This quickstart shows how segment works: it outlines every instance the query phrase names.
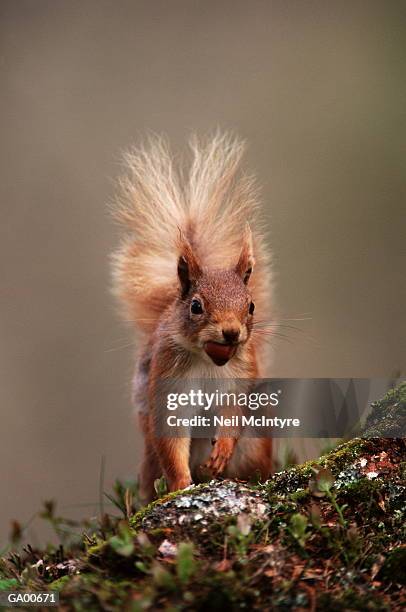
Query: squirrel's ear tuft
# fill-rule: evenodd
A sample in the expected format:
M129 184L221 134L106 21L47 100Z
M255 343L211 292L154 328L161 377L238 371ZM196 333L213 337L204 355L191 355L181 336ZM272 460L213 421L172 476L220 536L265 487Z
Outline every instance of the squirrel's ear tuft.
M240 275L244 283L247 284L250 278L255 262L253 251L253 246L252 235L250 227L247 222L244 233L242 246L238 262L235 269L238 275Z
M202 274L202 270L198 260L193 251L192 247L187 239L181 234L179 241L179 248L180 254L178 260L177 270L181 288L182 297L185 297L189 292L192 283L197 281Z

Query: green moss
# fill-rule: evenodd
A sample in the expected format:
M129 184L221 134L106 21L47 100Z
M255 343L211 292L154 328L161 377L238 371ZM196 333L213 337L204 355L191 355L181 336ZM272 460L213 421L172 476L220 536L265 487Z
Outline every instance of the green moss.
M377 437L382 436L394 438L405 436L406 428L406 380L394 389L390 389L382 399L372 404L372 409L366 420L364 429L363 436L368 437Z
M346 485L344 490L338 492L339 501L344 500L351 505L356 507L360 504L370 503L376 501L376 494L381 490L384 485L383 479L378 478L370 480L367 478L363 477Z
M103 555L104 555L106 548L108 548L108 543L105 541L101 541L96 544L88 548L86 558L87 556L87 560L93 561L96 560Z
M335 476L345 467L352 463L359 457L362 452L366 452L373 447L373 443L369 440L357 438L348 442L341 444L328 454L314 460L308 461L283 472L275 474L273 478L263 485L269 494L290 494L294 493L299 489L306 489L310 479L314 473L313 468L317 466L330 469Z
M399 546L390 551L380 571L380 577L385 580L399 584L406 585L406 546Z
M0 591L9 590L10 590L14 588L19 584L17 579L11 578L9 579L0 577Z
M367 611L378 612L389 612L390 608L382 599L377 597L375 593L360 593L353 589L348 589L339 594L324 593L320 595L317 600L317 612L363 612Z
M290 494L290 500L294 502L300 503L304 503L308 501L311 497L309 489L298 489L298 490Z
M55 590L59 591L70 581L70 577L66 575L56 580L49 584L49 590Z

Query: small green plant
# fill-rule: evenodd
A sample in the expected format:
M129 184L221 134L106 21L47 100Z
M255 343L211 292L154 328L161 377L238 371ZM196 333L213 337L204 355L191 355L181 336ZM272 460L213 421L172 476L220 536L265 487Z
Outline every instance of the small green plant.
M74 541L81 537L79 533L74 529L82 526L80 522L63 517L56 514L56 503L52 500L43 501L43 510L39 513L39 517L46 521L51 527L62 545L68 545L72 540Z
M303 549L310 534L307 531L309 521L305 515L298 513L294 513L290 519L289 530L291 534Z
M171 572L164 568L162 564L158 562L154 562L152 568L152 575L153 581L157 587L170 591L176 591L176 581L174 576Z
M184 542L179 544L177 555L176 564L176 570L179 581L184 585L188 583L190 579L194 574L196 570L196 563L194 557L194 548L192 543Z
M322 520L320 508L317 504L313 503L312 503L309 509L309 518L312 525L315 529L320 530Z
M239 558L240 562L244 562L249 547L253 539L252 529L251 531L252 523L248 514L240 514L237 520L237 524L229 525L227 529L228 539L228 544L235 552Z
M166 480L164 476L159 477L161 478L155 480L154 483L154 488L158 498L160 498L167 494L168 490L167 484Z
M135 548L133 535L129 526L126 521L121 521L118 525L117 531L117 535L111 537L108 541L111 548L118 554L125 557L130 557L133 553Z
M339 506L335 495L332 489L334 482L334 477L330 469L313 467L314 476L309 482L309 489L313 496L320 498L326 497L330 502L338 514L340 525L345 529L348 527L343 512L347 506L346 504Z
M139 498L139 489L138 482L131 480L123 482L117 479L113 486L113 494L104 493L105 497L122 513L125 518L130 518L141 506Z

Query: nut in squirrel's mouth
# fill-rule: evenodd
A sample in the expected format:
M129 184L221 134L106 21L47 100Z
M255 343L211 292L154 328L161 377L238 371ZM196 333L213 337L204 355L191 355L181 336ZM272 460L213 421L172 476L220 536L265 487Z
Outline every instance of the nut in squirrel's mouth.
M204 344L204 349L206 353L217 366L222 366L226 364L234 355L237 350L238 344L226 344L213 341L209 341Z

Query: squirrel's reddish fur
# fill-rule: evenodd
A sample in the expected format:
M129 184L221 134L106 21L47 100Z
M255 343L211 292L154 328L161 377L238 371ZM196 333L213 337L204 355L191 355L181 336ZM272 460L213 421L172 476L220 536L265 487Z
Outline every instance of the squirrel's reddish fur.
M185 438L159 438L154 435L154 420L156 416L155 395L158 383L163 379L257 378L266 374L266 348L263 336L255 333L255 317L265 318L270 308L270 269L267 250L258 229L256 192L251 178L241 173L240 162L243 149L242 143L226 135L217 134L202 144L195 137L191 140L192 162L186 170L179 161L177 166L163 139L151 139L146 147L134 150L126 155L127 174L120 182L120 192L115 214L127 226L127 235L114 256L114 287L128 319L134 322L139 334L139 353L134 380L134 398L146 444L140 475L141 494L145 501L154 498L154 481L163 474L171 491L186 487L194 480L198 480L202 463L214 475L246 479L258 472L266 479L271 470L271 440L265 438L226 437L218 436L213 446L210 441Z

